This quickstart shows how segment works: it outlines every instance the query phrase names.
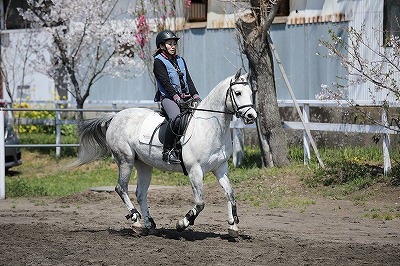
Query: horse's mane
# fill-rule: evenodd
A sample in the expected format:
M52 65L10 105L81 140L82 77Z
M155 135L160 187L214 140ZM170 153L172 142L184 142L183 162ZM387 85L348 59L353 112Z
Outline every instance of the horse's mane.
M213 100L220 98L221 95L223 95L223 101L225 101L226 90L227 90L229 86L228 87L229 82L232 78L232 76L230 76L218 83L210 92L204 99L202 103L204 103L205 104L210 102L210 99Z

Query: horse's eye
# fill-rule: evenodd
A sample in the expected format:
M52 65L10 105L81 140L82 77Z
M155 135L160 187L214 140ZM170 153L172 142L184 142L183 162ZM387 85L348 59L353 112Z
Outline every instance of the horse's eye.
M240 91L236 91L235 94L236 96L240 96L241 94L241 92Z

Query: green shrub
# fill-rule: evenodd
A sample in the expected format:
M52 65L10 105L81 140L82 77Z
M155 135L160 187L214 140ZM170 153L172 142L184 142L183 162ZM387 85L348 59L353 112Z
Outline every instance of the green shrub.
M383 157L381 148L340 147L342 148L326 148L320 149L320 153L326 168L315 167L314 174L304 178L303 181L308 187L315 188L322 187L324 195L334 198L342 198L372 186L378 183L395 184L397 179L392 177L385 177L383 173ZM395 171L398 171L398 167L393 167L392 175L393 177ZM397 156L395 153L393 156Z
M33 183L29 180L27 179L16 178L18 179L12 179L8 178L7 180L6 178L6 193L8 197L15 197L36 196L48 196L48 193L45 187L41 185L36 183L37 182Z
M38 119L45 119L54 120L55 118L55 112L43 111L17 111L13 114L15 115L15 119L23 118ZM37 125L31 124L33 125L19 125L18 128L18 132L21 133L42 133L53 134L55 130L55 126L41 125ZM14 108L30 108L30 105L26 103L23 103L19 104L14 104Z
M56 112L54 111L51 112L43 110L43 111L37 110L39 111L15 111L14 115L17 122L19 118L40 119L55 120L56 116ZM56 134L56 125L38 125L32 124L30 125L18 125L18 132L21 134L39 133L50 134ZM70 124L62 124L61 127L61 135L66 136L77 136L77 126ZM14 104L14 108L30 108L30 105L26 103L19 104Z

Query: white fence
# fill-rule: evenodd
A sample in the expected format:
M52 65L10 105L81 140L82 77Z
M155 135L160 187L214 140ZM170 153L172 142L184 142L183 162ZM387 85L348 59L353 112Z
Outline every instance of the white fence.
M0 199L5 199L5 161L4 163L5 148L12 147L56 147L56 155L59 156L62 147L78 147L80 144L61 144L61 124L76 124L76 120L67 120L61 119L61 112L118 112L117 104L124 105L131 107L148 107L155 108L159 107L155 103L147 101L131 102L123 102L112 102L112 107L104 109L65 109L60 106L66 102L60 102L56 103L56 108L51 109L35 108L2 108L0 112L0 125L4 125L4 111L47 111L56 113L55 120L41 119L19 119L19 124L30 124L55 125L56 129L56 144L31 144L9 145L4 144L4 126L0 126L0 137L3 141L0 141ZM324 131L381 134L383 138L384 171L385 175L391 170L391 164L389 152L390 148L390 134L398 134L400 130L397 126L388 127L377 125L344 124L328 123L308 123L310 115L310 106L337 106L337 102L303 101L297 101L303 110L303 115L308 127L311 131ZM242 164L244 156L244 134L243 129L248 128L255 128L255 124L249 125L244 125L242 121L234 118L230 125L233 130L233 162L236 167ZM303 130L304 163L308 164L311 158L310 151L310 142L301 122L284 121L282 127L295 130ZM289 106L293 105L293 101L278 101L279 107ZM388 125L387 116L383 107L382 110L382 125ZM371 102L361 102L357 104L366 106L373 105ZM390 103L390 106L400 106L400 103ZM104 102L95 104L105 106ZM348 105L345 101L342 106Z
M347 107L351 104L345 101L340 102L336 101L298 101L296 102L302 107L303 113L303 117L310 131L340 132L378 134L382 134L382 145L384 164L384 174L386 175L391 171L390 148L390 134L399 134L400 130L398 126L389 126L386 110L385 108L381 108L381 125L342 124L338 123L323 123L309 122L310 114L310 107L331 107L341 105L339 106ZM233 159L235 166L241 164L243 160L243 150L244 146L242 128L255 128L255 124L249 125L244 125L242 121L233 119L235 120L231 122L231 128L233 128L233 142L234 148ZM308 164L311 158L310 151L310 141L305 131L304 126L301 122L283 121L283 127L289 129L303 131L303 140L304 164ZM390 103L379 103L368 101L361 101L356 103L359 106L372 106L377 107L385 105L389 105L391 107L400 107L400 103L396 102ZM284 101L282 100L277 103L281 107L293 106L293 101Z

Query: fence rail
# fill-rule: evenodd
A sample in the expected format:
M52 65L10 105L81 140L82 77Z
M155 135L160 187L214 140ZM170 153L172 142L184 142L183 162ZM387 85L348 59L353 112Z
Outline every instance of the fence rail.
M61 119L61 113L68 112L117 112L123 109L117 109L117 105L113 100L111 108L73 109L60 108L66 102L56 102L56 108L1 108L0 113L0 125L4 125L4 111L41 111L56 112L55 119L40 119L18 118L18 124L28 124L51 125L56 127L56 144L33 144L5 145L4 140L4 126L0 126L0 138L4 141L0 141L0 199L5 199L5 164L4 160L5 154L5 148L26 147L30 148L35 147L41 147L56 148L56 156L60 156L61 152L61 147L79 147L79 144L61 144L61 125L66 124L77 124L76 120L70 119ZM329 102L313 101L298 101L303 110L303 117L311 131L351 132L356 133L382 134L383 138L384 173L387 174L391 170L391 165L389 152L390 148L390 134L398 134L400 130L397 126L387 127L376 125L343 124L331 123L317 123L309 122L310 113L310 106L337 106L338 102L334 101ZM242 121L234 118L230 126L233 130L233 162L235 166L241 165L244 157L244 134L243 129L248 128L255 128L255 124L249 125L244 125ZM303 131L303 138L304 164L308 164L311 158L310 151L310 143L302 123L290 121L283 121L283 128ZM148 101L139 101L134 104L124 101L119 104L127 104L131 107L144 107L157 108L157 105ZM294 102L288 101L278 101L279 107L292 106ZM386 111L382 107L382 125L388 124ZM357 104L365 106L376 106L376 102L367 101ZM390 103L389 106L398 107L400 103ZM343 106L349 105L348 102L338 103ZM104 101L100 104L104 105ZM387 103L381 103L386 105Z
M318 131L352 133L382 134L382 146L384 166L384 174L387 175L391 170L390 147L390 134L400 134L400 128L397 126L388 126L387 110L382 106L396 107L400 106L400 102L386 103L381 103L381 125L342 124L336 123L323 123L309 122L310 112L310 106L338 106L339 103L342 106L352 106L349 102L345 101L341 102L335 101L328 102L324 105L322 101L298 101L298 103L302 109L302 114L308 128L312 131ZM233 159L235 165L240 165L244 158L244 153L243 132L240 131L244 128L256 128L254 124L250 125L246 125L240 120L234 119L231 123L231 128L233 128L233 142L234 148ZM304 164L308 164L311 160L310 145L310 141L301 122L283 121L283 127L289 129L303 131L303 142ZM372 106L377 107L376 102L366 101L361 102L357 102L357 105L364 106ZM279 107L290 106L294 103L291 101L278 101Z

